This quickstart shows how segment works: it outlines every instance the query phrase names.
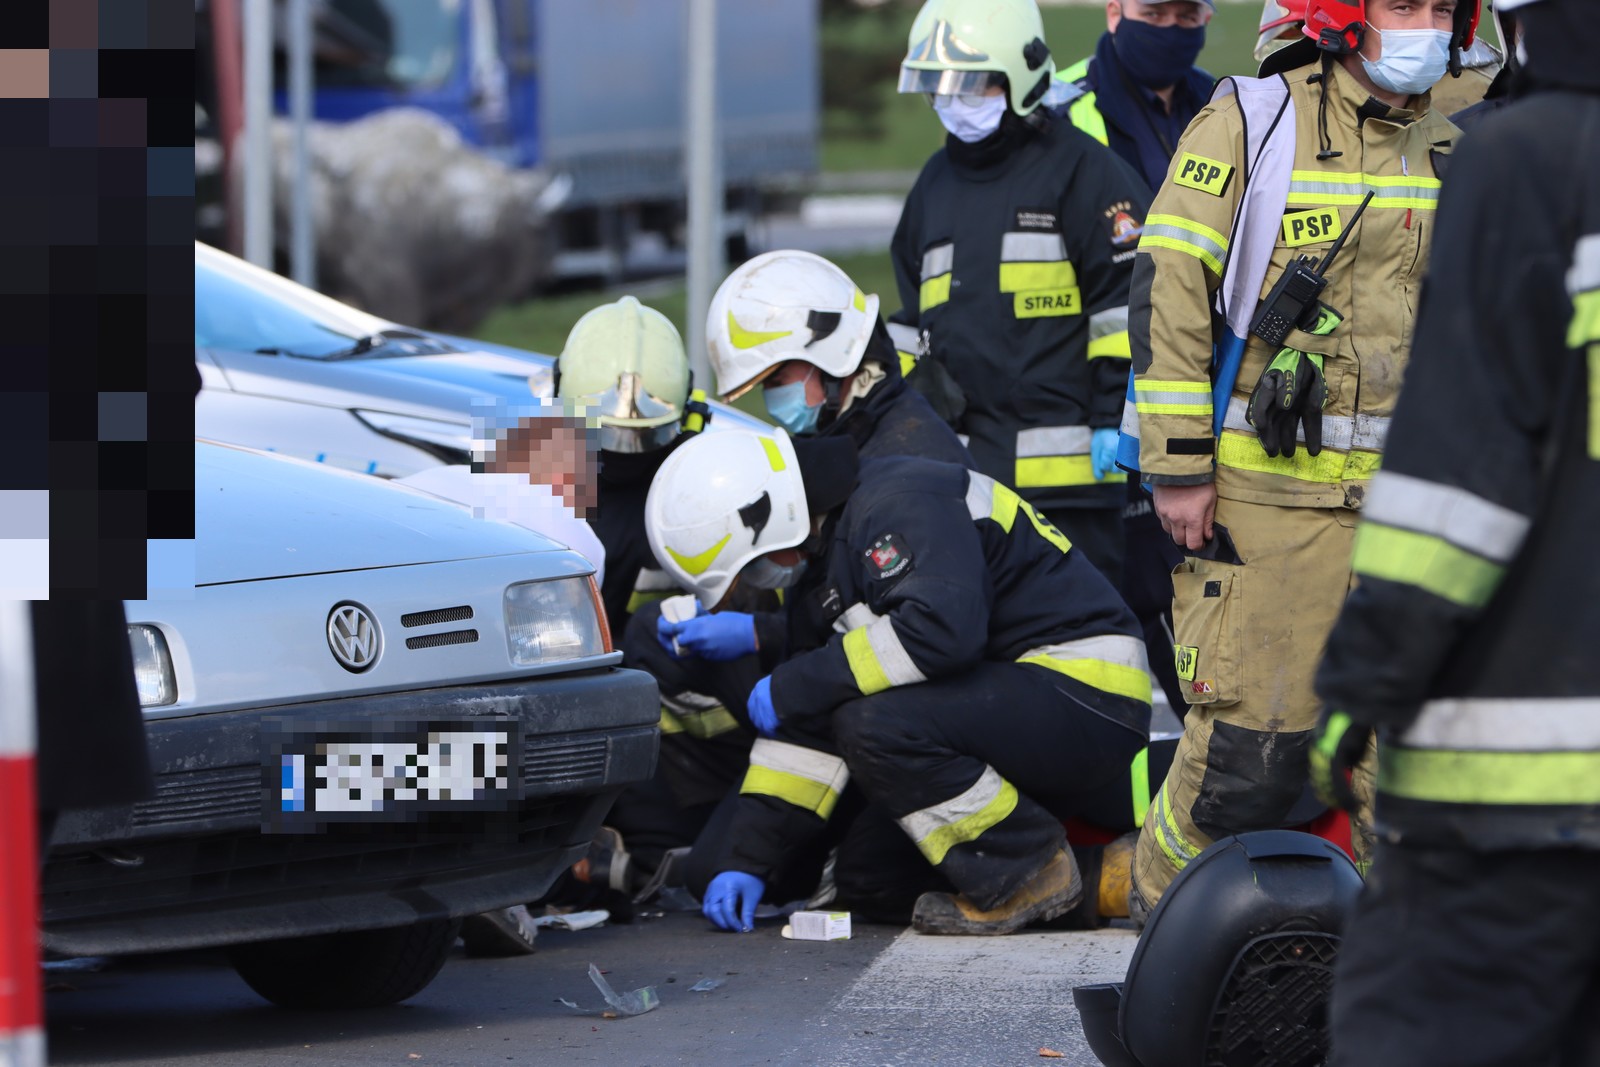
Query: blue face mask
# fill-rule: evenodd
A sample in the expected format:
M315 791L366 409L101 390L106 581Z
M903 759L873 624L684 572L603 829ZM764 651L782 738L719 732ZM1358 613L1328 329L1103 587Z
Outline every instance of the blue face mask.
M770 416L793 435L803 435L811 432L815 429L819 419L822 405L809 406L806 401L806 389L810 376L809 372L806 378L800 381L779 386L765 387L764 392L765 403Z
M1205 27L1158 26L1123 16L1113 34L1113 45L1117 59L1134 82L1147 89L1162 89L1177 84L1193 67L1205 43Z

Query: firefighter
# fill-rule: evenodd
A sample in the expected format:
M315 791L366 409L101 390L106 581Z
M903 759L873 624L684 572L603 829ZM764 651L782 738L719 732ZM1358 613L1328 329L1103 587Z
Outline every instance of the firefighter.
M1414 300L1427 264L1443 159L1459 131L1428 109L1427 90L1474 36L1477 6L1442 0L1310 0L1307 21L1325 30L1272 56L1289 67L1281 77L1228 80L1187 132L1145 224L1136 263L1130 314L1141 466L1163 528L1189 557L1174 574L1176 658L1189 709L1177 756L1142 828L1135 868L1135 912L1154 906L1177 871L1218 836L1299 823L1306 789L1305 757L1317 716L1310 676L1351 581L1349 558L1356 518L1380 455L1406 358ZM1375 194L1350 232L1318 298L1280 293L1274 306L1293 328L1273 347L1251 333L1263 301L1299 256L1318 262L1341 235L1368 191ZM1212 382L1214 347L1237 378Z
M1446 77L1435 83L1430 92L1432 109L1454 121L1455 115L1485 99L1508 57L1481 36L1476 36L1470 46L1460 50L1458 63L1452 64ZM1302 38L1307 0L1264 0L1257 44L1254 51L1255 60L1265 65L1271 54ZM1501 40L1504 45L1508 39L1502 31Z
M1433 271L1422 294L1412 356L1382 471L1375 478L1355 541L1354 568L1359 579L1328 641L1315 689L1326 705L1312 759L1313 780L1348 804L1350 766L1378 734L1377 859L1345 934L1332 996L1333 1057L1335 1067L1593 1065L1600 1053L1600 668L1588 638L1600 636L1600 595L1587 564L1600 514L1600 80L1587 39L1594 12L1587 0L1496 1L1520 19L1528 90L1464 139L1438 219Z
M1152 192L1163 182L1175 147L1187 125L1207 102L1216 79L1195 65L1205 42L1206 27L1215 11L1211 0L1109 0L1106 6L1107 28L1093 54L1055 74L1070 87L1051 103L1063 108L1070 123L1109 147L1139 172Z
M1034 0L927 0L912 26L898 90L925 94L949 134L945 146L928 160L905 203L891 249L903 309L895 315L927 337L926 359L946 369L964 395L965 409L958 424L981 471L1016 488L1116 584L1123 560L1121 517L1126 480L1113 461L1127 374L1127 298L1132 256L1147 201L1142 180L1119 157L1040 105L1055 72Z
M555 367L555 393L564 400L582 399L586 412L599 423L598 505L587 518L604 547L607 567L601 593L615 645L619 645L629 617L640 605L676 591L650 555L643 527L643 508L651 477L671 450L688 435L702 430L710 413L703 392L691 389L689 364L679 333L668 318L629 295L587 311L571 329Z
M769 880L787 859L822 832L848 781L855 780L872 806L900 825L901 850L878 849L865 863L853 862L850 837L841 846L835 874L841 896L850 897L852 869L884 869L916 847L905 883L941 886L915 898L912 924L924 933L1002 934L1073 909L1083 898L1083 883L1059 817L1083 815L1106 783L1121 782L1147 738L1151 685L1136 622L1111 587L1047 520L1008 487L970 469L909 456L858 461L848 440L805 441L738 431L691 445L666 463L652 487L646 523L659 556L708 603L717 603L738 582L793 587L802 573L818 575L814 594L792 601L790 637L802 651L762 647L773 669L753 689L746 710L759 737L703 900L706 915L724 929L746 929Z

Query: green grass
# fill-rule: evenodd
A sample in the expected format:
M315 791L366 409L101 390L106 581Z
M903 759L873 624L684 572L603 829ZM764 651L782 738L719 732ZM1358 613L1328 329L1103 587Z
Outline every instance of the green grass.
M944 132L920 95L901 95L894 90L899 61L915 9L888 5L884 9L830 22L822 30L824 79L846 77L845 85L869 96L858 108L831 108L824 112L821 163L823 171L915 170L943 143ZM1252 57L1261 7L1253 3L1221 3L1208 28L1207 43L1199 64L1215 75L1254 74L1257 65ZM1042 11L1047 39L1059 69L1091 54L1105 27L1104 6L1050 7ZM846 76L828 68L831 62L870 66L870 70L851 69ZM877 116L878 132L870 131L872 116Z

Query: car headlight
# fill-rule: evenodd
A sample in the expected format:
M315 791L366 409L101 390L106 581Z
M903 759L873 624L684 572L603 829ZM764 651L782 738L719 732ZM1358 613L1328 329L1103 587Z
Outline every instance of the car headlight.
M519 666L539 666L604 654L609 651L609 635L602 623L593 581L589 576L518 583L507 588L504 599L508 639L512 661Z
M164 635L155 627L147 625L129 625L127 629L131 645L136 685L141 708L173 704L177 699L177 690L171 657Z

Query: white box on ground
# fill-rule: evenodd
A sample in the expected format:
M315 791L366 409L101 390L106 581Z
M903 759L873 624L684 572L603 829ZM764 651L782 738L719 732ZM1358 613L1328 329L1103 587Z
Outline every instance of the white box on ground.
M851 914L847 912L796 911L790 917L789 924L782 929L783 936L797 940L829 941L851 939Z
M695 617L698 613L698 602L693 594L682 594L662 599L660 607L661 616L669 622L678 623ZM673 651L681 655L681 650L674 638L673 642Z

